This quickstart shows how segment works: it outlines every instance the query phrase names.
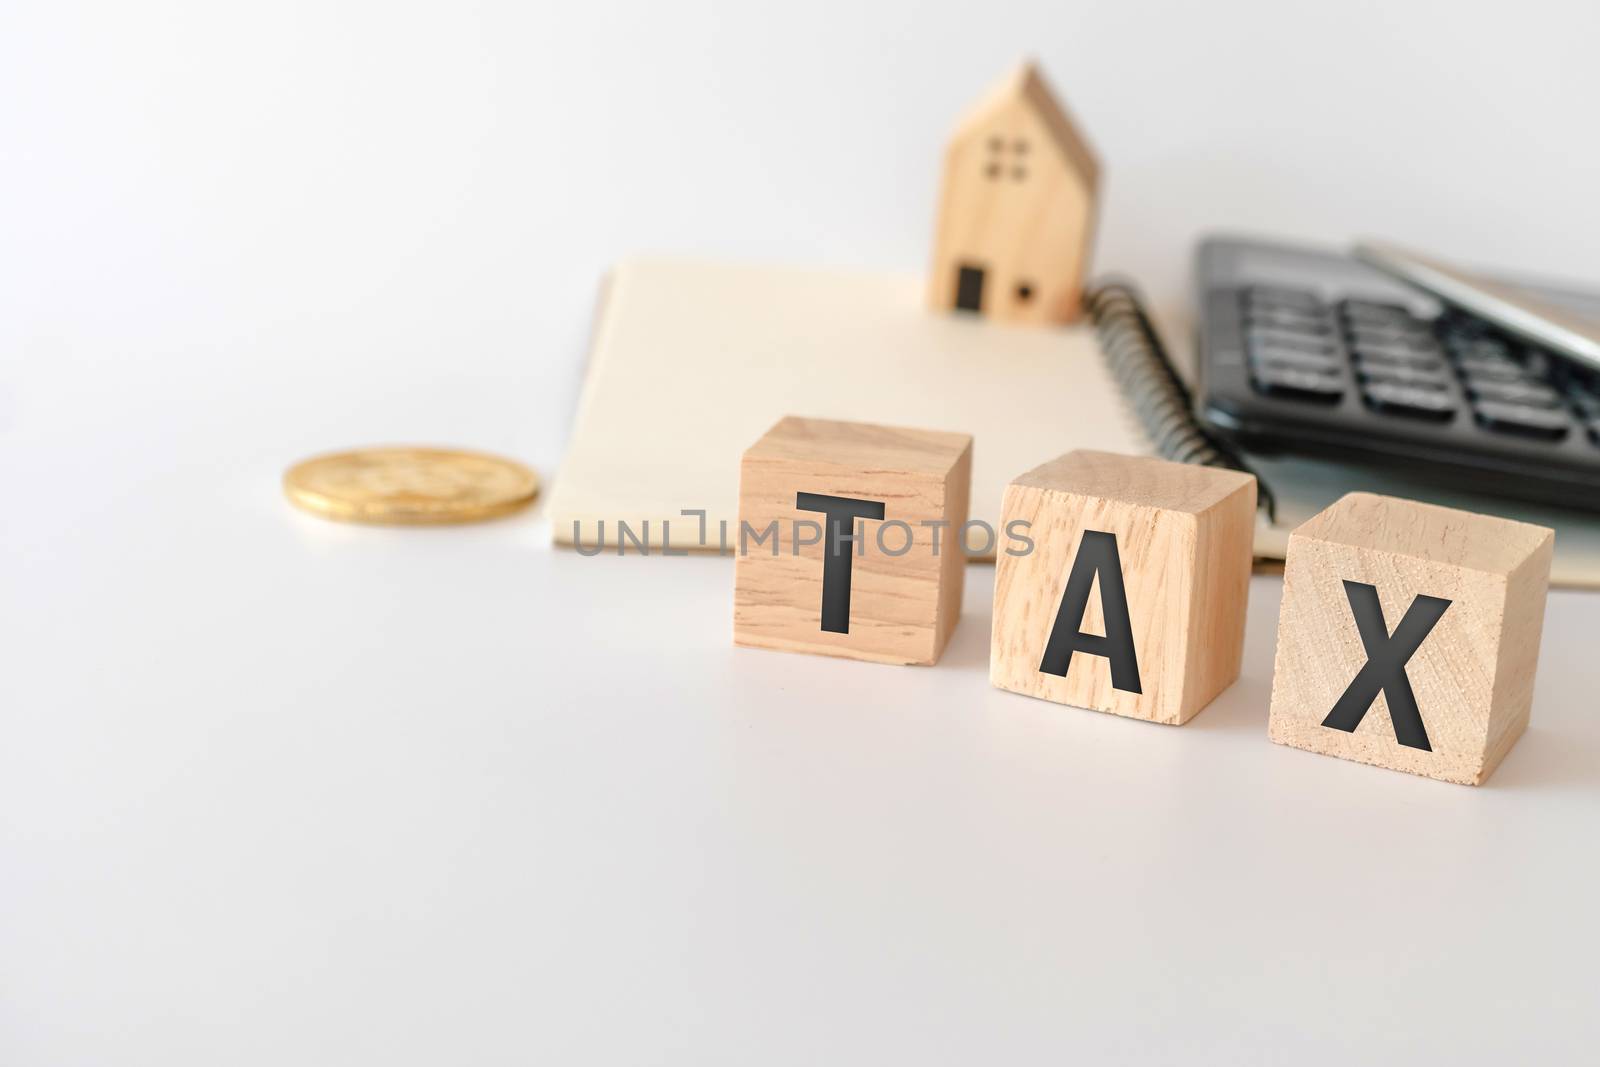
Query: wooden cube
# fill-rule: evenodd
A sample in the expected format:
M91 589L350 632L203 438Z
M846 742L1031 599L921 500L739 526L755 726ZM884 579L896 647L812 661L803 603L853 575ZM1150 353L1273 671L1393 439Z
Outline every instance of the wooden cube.
M1481 785L1524 731L1529 717L1554 538L1550 528L1369 493L1350 493L1296 529L1289 538L1268 731L1274 742L1452 782Z
M740 524L735 571L734 640L739 645L834 655L896 664L933 664L941 655L961 613L965 557L960 540L969 505L972 441L969 435L792 417L785 417L743 454L740 482Z
M1239 472L1101 452L1077 450L1014 479L1003 496L1002 545L997 557L990 666L992 684L1004 690L1170 725L1186 722L1239 676L1256 506L1256 479ZM1013 539L1024 529L1033 546L1030 552Z

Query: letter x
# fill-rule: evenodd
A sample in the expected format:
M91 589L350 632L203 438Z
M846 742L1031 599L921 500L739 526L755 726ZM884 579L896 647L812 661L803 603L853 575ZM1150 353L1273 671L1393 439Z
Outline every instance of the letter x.
M1380 692L1384 692L1397 742L1401 745L1431 752L1431 746L1405 669L1408 661L1439 620L1452 601L1425 595L1416 595L1393 634L1389 635L1375 586L1346 580L1343 584L1368 659L1321 725L1353 733Z

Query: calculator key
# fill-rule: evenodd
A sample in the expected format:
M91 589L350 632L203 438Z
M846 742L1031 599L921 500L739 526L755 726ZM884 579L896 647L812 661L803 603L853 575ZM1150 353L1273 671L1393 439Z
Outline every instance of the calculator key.
M1545 350L1531 347L1523 350L1522 366L1530 375L1540 379L1546 379L1553 373L1552 356Z
M1357 353L1357 360L1363 368L1375 371L1381 368L1390 368L1412 370L1426 372L1431 371L1443 373L1448 369L1444 361L1437 357L1413 355L1382 350L1365 350Z
M1575 405L1587 418L1600 418L1600 395L1577 387L1570 392L1569 397Z
M1255 359L1283 359L1296 358L1324 363L1336 369L1345 363L1345 356L1330 343L1318 343L1303 339L1286 344L1274 339L1254 342L1247 346L1248 354Z
M1469 385L1480 382L1514 383L1529 380L1525 371L1519 366L1513 363L1463 363L1460 368Z
M1565 357L1556 355L1548 350L1536 348L1523 349L1521 363L1525 371L1534 379L1567 388L1582 388L1582 379L1574 375L1574 365Z
M1506 382L1477 379L1468 381L1468 389L1474 399L1550 408L1561 407L1560 396L1549 386L1536 381L1516 382Z
M1600 417L1590 417L1587 422L1588 433L1592 442L1600 447Z
M1365 325L1353 325L1347 333L1354 347L1370 346L1391 346L1410 347L1435 352L1442 351L1430 330L1424 328L1404 326L1384 327Z
M1401 305L1384 302L1355 299L1347 299L1339 302L1338 308L1347 319L1378 322L1398 321L1424 321L1408 308Z
M1462 363L1457 365L1463 377L1470 382L1490 382L1513 383L1531 380L1523 369L1514 364L1482 363Z
M1464 342L1458 342L1453 347L1455 356L1464 361L1478 360L1487 361L1511 361L1511 349L1501 341L1491 338L1481 338Z
M1340 306L1347 314L1356 315L1397 316L1412 317L1410 310L1404 306L1392 303L1354 298L1347 298L1339 302Z
M1387 323L1407 323L1422 322L1406 307L1401 307L1396 304L1383 304L1377 301L1342 301L1339 307L1347 318L1356 322Z
M1341 368L1341 361L1305 353L1289 352L1281 352L1269 355L1253 357L1251 361L1252 367L1303 371L1311 373L1337 376Z
M1331 337L1321 337L1278 330L1251 327L1247 335L1250 350L1254 351L1259 348L1279 348L1332 356L1338 356L1338 349Z
M1352 341L1352 348L1359 357L1396 360L1427 359L1442 366L1444 356L1438 345L1430 339L1367 339L1357 338Z
M1493 329L1486 321L1470 316L1447 312L1439 321L1440 335L1450 341L1461 343L1486 337L1492 333Z
M1378 340L1389 338L1399 338L1424 340L1428 342L1436 342L1436 336L1429 324L1418 320L1399 320L1383 321L1346 319L1345 324L1347 332L1354 336Z
M1322 311L1324 305L1314 292L1286 287L1258 285L1250 287L1247 291L1247 299L1252 306L1272 306L1296 308L1315 311Z
M1444 421L1453 417L1457 405L1450 393L1443 389L1384 382L1369 382L1364 387L1363 396L1370 407L1382 413L1404 415Z
M1402 363L1361 363L1359 374L1364 381L1383 382L1392 384L1420 386L1437 389L1446 389L1451 381L1451 374L1442 366L1409 366Z
M1365 344L1384 344L1412 349L1426 349L1430 352L1443 352L1433 334L1426 330L1412 330L1406 326L1349 326L1344 334L1352 346L1359 347Z
M1289 309L1267 308L1269 309L1252 309L1246 313L1246 320L1249 325L1286 330L1291 332L1316 334L1320 336L1331 334L1332 326L1326 318L1320 315L1307 314L1297 310Z
M1505 375L1510 373L1525 374L1525 368L1519 363L1511 359L1494 357L1457 356L1456 361L1463 371Z
M1254 315L1274 315L1291 316L1322 321L1332 321L1332 317L1325 306L1317 302L1305 303L1299 302L1281 303L1268 300L1254 299L1246 301L1246 313Z
M1556 440L1564 437L1570 429L1570 419L1566 412L1561 410L1492 401L1480 401L1474 404L1474 413L1480 425L1494 431Z
M1282 367L1259 367L1254 370L1253 379L1259 390L1270 395L1296 399L1313 400L1325 403L1335 403L1343 396L1345 389L1343 381L1337 374Z

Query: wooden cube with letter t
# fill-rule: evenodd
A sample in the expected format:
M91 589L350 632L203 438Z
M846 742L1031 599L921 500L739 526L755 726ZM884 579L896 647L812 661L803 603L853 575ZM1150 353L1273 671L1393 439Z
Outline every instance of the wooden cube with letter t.
M1066 454L1015 479L1005 491L1002 525L1007 539L997 557L990 667L992 684L1005 690L1169 725L1185 723L1239 676L1256 504L1255 477L1240 472L1109 453L1079 451Z
M741 466L735 573L734 637L736 644L903 664L932 664L940 657L960 614L965 558L960 541L969 506L972 441L969 435L786 416L744 453Z
M1525 729L1529 717L1554 538L1546 527L1367 493L1350 493L1293 531L1287 553L1269 725L1272 741L1457 783L1482 784Z

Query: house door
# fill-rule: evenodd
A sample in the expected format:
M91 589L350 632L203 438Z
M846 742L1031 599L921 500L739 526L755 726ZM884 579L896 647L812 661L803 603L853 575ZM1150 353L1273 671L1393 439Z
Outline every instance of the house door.
M985 271L981 268L968 265L958 265L958 272L955 305L956 309L976 312L981 311L982 292L984 283Z

